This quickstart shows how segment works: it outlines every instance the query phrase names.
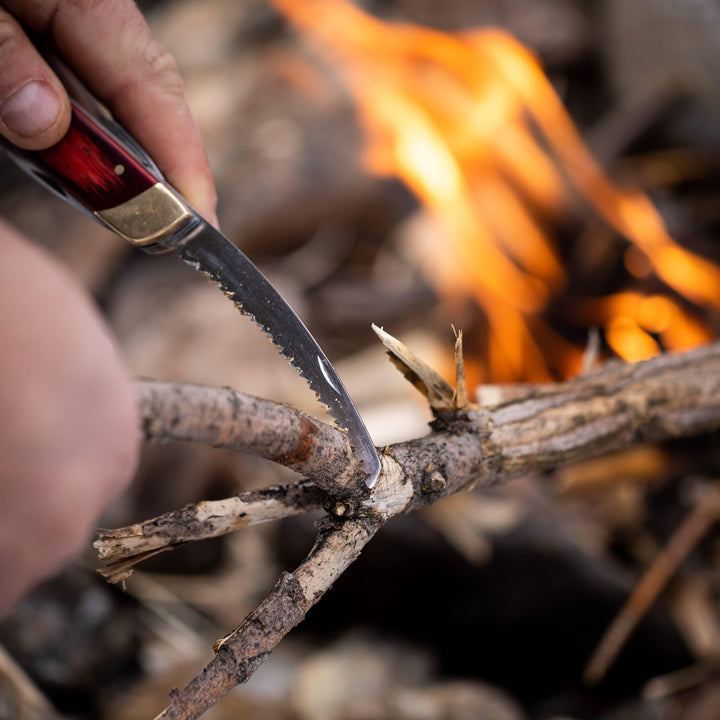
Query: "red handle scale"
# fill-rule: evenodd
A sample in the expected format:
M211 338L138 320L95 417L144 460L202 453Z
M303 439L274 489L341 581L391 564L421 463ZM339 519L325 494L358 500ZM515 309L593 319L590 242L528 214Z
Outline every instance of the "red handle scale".
M106 131L80 108L73 103L71 124L67 133L60 142L48 149L32 153L34 160L74 197L92 212L98 212L119 206L156 184L158 180Z

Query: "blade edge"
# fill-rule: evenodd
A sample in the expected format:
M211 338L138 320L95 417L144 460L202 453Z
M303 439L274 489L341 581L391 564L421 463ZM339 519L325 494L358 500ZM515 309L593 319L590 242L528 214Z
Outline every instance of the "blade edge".
M367 487L372 488L380 472L381 464L377 451L360 416L335 369L305 325L275 288L245 254L220 232L203 220L197 231L179 247L181 258L203 274L229 297L243 314L248 315L271 340L305 381L338 424L347 432L354 454L361 462Z

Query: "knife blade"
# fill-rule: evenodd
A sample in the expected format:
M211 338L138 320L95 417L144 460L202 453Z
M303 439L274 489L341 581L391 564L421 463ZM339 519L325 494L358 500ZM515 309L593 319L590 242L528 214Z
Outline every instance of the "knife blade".
M70 128L62 140L50 149L30 152L5 145L13 159L38 181L66 201L82 210L133 244L150 253L178 249L181 257L219 287L241 310L255 321L304 378L337 423L346 432L355 457L360 461L364 481L368 488L374 487L381 465L377 451L359 414L335 369L307 328L273 286L241 250L197 213L165 179L152 160L122 127L101 113L89 102L86 90L82 95L83 107L73 98Z
M250 315L297 370L326 407L339 426L346 431L355 456L361 461L365 475L365 483L370 489L374 486L380 471L380 462L377 451L359 414L335 369L306 327L262 273L243 253L209 223L205 222L201 228L180 245L179 252L183 259L208 277L244 312Z

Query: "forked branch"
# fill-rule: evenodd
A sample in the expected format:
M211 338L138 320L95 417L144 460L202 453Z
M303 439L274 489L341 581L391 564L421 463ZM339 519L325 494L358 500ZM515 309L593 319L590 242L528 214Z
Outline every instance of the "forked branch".
M171 704L160 717L164 720L197 718L235 684L243 682L350 564L375 533L390 517L426 506L459 491L479 485L488 485L643 442L660 441L712 431L720 427L720 344L713 344L682 355L666 355L638 364L609 363L595 373L562 383L537 386L518 396L481 408L454 405L455 409L437 410L431 432L425 437L383 448L383 469L372 495L338 503L326 496L325 507L331 511L310 554L292 574L284 574L274 589L240 627L216 645L217 656L185 690L173 693ZM146 431L154 438L184 439L236 447L302 469L314 480L324 453L331 458L341 458L344 433L316 421L309 437L299 413L289 408L220 389L143 383L140 388ZM105 535L96 544L107 559L131 564L149 548L157 551L169 536L168 545L204 536L202 531L183 536L181 527L189 516L216 535L248 523L239 515L281 493L296 493L297 506L316 508L323 496L305 479L293 485L266 490L263 497L244 495L214 507L212 523L207 521L207 503ZM258 506L248 511L258 519L264 515ZM249 418L233 408L252 408ZM331 479L324 475L323 488L332 487ZM302 456L285 449L303 447ZM438 408L448 391L441 387ZM402 360L401 345L392 352ZM203 411L196 413L193 404L199 402ZM427 386L426 378L415 386Z

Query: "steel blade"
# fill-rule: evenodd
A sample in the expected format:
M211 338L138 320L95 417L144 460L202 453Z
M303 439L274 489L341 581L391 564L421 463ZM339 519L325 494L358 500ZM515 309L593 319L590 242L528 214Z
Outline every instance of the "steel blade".
M307 328L273 286L250 260L221 233L205 221L201 221L200 228L184 241L179 250L183 259L204 274L224 292L240 309L257 323L307 382L341 428L347 431L350 443L366 474L365 481L368 487L373 487L380 471L380 460L368 432L339 376Z

